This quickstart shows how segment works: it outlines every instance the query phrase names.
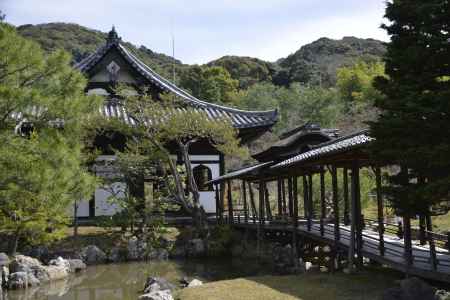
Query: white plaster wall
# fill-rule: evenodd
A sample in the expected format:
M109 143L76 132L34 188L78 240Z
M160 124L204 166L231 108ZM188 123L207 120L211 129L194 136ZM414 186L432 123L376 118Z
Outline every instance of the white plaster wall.
M90 201L86 200L78 203L77 216L80 217L89 217L89 202Z
M89 217L89 200L83 200L85 201L78 202L77 217ZM72 204L68 207L67 212L68 216L73 217L74 211L74 204Z
M111 216L120 211L121 209L116 203L112 203L108 200L112 195L112 191L108 188L105 187L96 189L95 194L95 216ZM122 182L116 182L111 185L114 193L117 193L117 197L124 197L124 193L126 186L126 184Z

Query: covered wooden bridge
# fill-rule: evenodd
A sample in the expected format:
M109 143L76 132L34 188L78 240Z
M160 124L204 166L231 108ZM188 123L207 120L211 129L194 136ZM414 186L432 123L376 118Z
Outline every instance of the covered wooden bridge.
M342 137L331 136L319 128L302 127L296 132L285 138L275 146L255 156L265 158L261 163L229 173L212 181L216 186L217 221L257 231L258 240L262 240L267 233L273 231L284 231L292 233L292 244L298 246L297 239L301 237L331 246L334 254L345 253L348 268L362 268L364 257L379 263L410 274L439 281L450 282L450 269L449 236L432 232L431 216L420 216L420 226L412 228L410 218L395 218L399 221L388 221L385 215L385 200L382 193L382 168L372 162L366 150L372 139L366 131ZM374 175L375 187L371 196L377 204L376 218L366 219L362 213L360 172L368 170ZM241 193L239 199L233 199L233 188ZM318 136L327 139L321 141ZM312 188L315 183L319 188ZM336 259L336 264L343 260ZM315 198L314 191L318 194Z

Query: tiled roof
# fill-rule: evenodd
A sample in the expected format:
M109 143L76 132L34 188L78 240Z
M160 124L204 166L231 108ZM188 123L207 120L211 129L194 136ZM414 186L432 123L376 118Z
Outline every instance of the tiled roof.
M120 42L120 38L112 42L109 42L104 46L100 48L94 53L90 55L76 65L75 68L85 73L92 69L104 56L111 48L116 47L128 63L139 73L152 83L164 90L175 94L187 104L203 111L212 119L225 118L229 118L232 122L233 126L237 128L247 128L273 125L277 121L278 115L277 110L263 111L247 111L210 103L196 98L158 74L138 58L124 46ZM118 108L117 113L120 114L122 110L116 106L107 105L103 111L112 113L113 115Z
M252 172L257 171L265 167L269 166L274 162L264 162L266 163L262 163L255 165L236 170L219 177L218 177L213 180L209 182L211 183L218 183L223 181L232 179L245 175L249 174Z
M318 158L325 155L333 154L341 152L361 146L366 144L375 139L368 135L367 131L363 131L347 136L337 139L331 141L326 143L320 144L311 150L300 154L276 164L270 168L275 169L289 166L291 165L309 160Z

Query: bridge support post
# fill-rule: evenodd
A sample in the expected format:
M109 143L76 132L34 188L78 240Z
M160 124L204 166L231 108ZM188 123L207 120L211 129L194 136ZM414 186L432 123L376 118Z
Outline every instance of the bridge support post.
M277 182L277 200L278 216L280 217L283 213L282 196L282 186L281 179L278 179Z
M334 215L334 233L335 241L336 245L337 243L340 239L339 216L339 206L338 191L337 172L337 168L334 166L331 167L332 183L332 196Z
M292 243L294 259L294 264L297 268L298 264L298 244L297 240L298 220L298 182L297 177L293 177L293 226L292 239Z
M385 232L384 223L384 205L381 190L382 185L381 178L381 169L378 167L375 168L376 184L377 208L378 222L379 244L379 251L381 256L384 256L385 249L384 248L384 230Z
M244 180L242 180L242 193L243 199L244 217L244 223L247 224L248 222L248 216L249 218L248 209L247 196L246 189L246 185Z
M214 186L215 194L216 212L216 224L219 224L219 218L220 212L219 214L220 208L220 201L219 197L220 197L218 184L215 184Z
M345 166L343 169L343 189L344 207L344 211L343 215L344 219L344 223L345 225L349 225L350 221L349 212L349 199L348 180L348 170Z
M286 216L286 211L287 213L286 206L286 192L285 179L283 179L281 180L282 192L282 212L283 216Z
M309 211L308 204L309 206L308 195L308 185L306 175L304 175L302 176L303 184L303 198L304 214L304 218L309 219ZM308 221L307 223L307 227L308 231L310 230L309 223Z
M257 241L257 254L259 258L261 255L261 249L263 240L264 232L264 221L265 223L264 216L264 203L265 191L264 184L262 180L260 180L259 183L259 218L258 229L257 236L258 234Z
M252 216L253 224L255 224L256 223L257 213L255 201L254 192L253 190L251 181L248 181L247 183L248 185L250 200L252 211Z
M313 193L313 175L309 173L308 178L309 183L308 188L308 211L309 209L308 216L308 230L312 230L311 229L313 223L313 219L315 216L314 212Z
M229 221L228 219L229 224L233 224L234 223L234 219L233 206L232 195L231 180L228 180L227 183L228 187L227 191L228 209L228 215Z
M326 216L325 197L325 178L324 169L325 168L321 167L320 172L320 199L321 207L320 226L320 230L321 236L324 236L324 224Z
M412 247L411 224L411 219L409 215L405 215L403 218L404 230L404 247L405 245L404 252L404 256L408 267L410 267L413 263L412 251Z
M271 209L270 205L269 196L269 192L267 187L267 183L265 181L264 183L264 194L265 208L266 212L267 220L272 221L273 218Z
M432 223L431 216L429 213L426 215L426 219L427 235L429 244L430 252L430 260L432 269L435 271L437 270L436 250L435 245L434 239L432 233L431 235L432 229Z
M288 203L289 215L292 219L293 215L293 197L292 186L292 182L293 178L291 177L289 177L288 180Z
M363 264L363 259L362 250L363 246L362 227L363 222L361 214L361 209L360 186L360 174L359 170L360 166L358 161L354 161L352 167L352 193L353 199L352 199L354 206L354 215L352 216L354 219L354 225L356 233L356 244L357 264L358 268L362 268Z
M219 222L220 224L224 224L223 216L224 212L224 207L225 189L225 183L223 182L220 183L220 187L219 196L220 194L219 201L220 201L219 206L219 213L220 211L219 218Z

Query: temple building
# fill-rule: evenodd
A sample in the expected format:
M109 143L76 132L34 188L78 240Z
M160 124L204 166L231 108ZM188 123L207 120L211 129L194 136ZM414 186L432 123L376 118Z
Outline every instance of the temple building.
M128 124L133 124L134 120L115 99L114 87L118 84L127 85L132 93L138 93L144 89L150 92L154 99L158 99L162 93L171 93L181 100L184 104L204 112L211 118L218 118L225 117L230 119L234 127L238 129L239 137L244 144L248 143L257 138L272 127L278 119L277 110L265 111L246 111L211 103L196 98L158 74L148 66L123 44L114 28L109 33L105 44L96 51L74 66L87 76L88 82L86 89L86 93L106 96L106 100L101 112L104 116L118 118ZM195 176L201 187L200 196L200 202L207 213L216 213L215 196L214 186L201 184L224 174L224 156L213 147L205 142L198 142L191 146L190 158ZM80 203L77 212L78 217L110 216L117 212L118 208L106 201L111 195L110 189L98 188L90 201ZM97 137L94 144L103 150L97 161L99 165L114 161L115 157L111 148L119 149L125 147L126 139L119 133L111 133L110 135ZM120 182L115 183L118 189L126 183ZM172 154L179 158L178 152ZM100 167L98 175L102 176Z

